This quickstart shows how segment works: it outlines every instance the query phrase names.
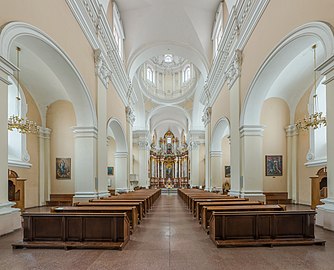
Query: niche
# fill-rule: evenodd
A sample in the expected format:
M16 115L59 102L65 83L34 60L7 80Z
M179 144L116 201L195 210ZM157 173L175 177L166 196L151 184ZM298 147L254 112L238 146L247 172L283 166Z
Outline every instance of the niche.
M24 188L24 184L26 180L25 178L20 178L16 172L12 170L8 170L8 199L10 202L14 202L17 204L12 207L19 208L23 211L25 207L25 199L24 195L25 193Z
M317 176L311 177L310 177L312 182L311 207L313 209L315 209L317 205L321 205L322 204L321 199L327 198L327 168L325 167L323 168L322 168L317 172Z

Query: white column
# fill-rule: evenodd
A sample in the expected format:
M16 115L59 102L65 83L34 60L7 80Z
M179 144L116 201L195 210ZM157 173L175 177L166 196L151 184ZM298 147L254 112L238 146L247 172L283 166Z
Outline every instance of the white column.
M263 126L244 126L240 128L241 143L242 167L242 191L241 196L252 200L256 200L265 201L265 197L263 193L263 176L264 172L263 143Z
M321 71L321 74L326 76L326 79L324 83L326 86L326 103L327 133L327 180L328 198L321 200L324 204L324 205L317 206L316 224L330 230L334 231L334 55L326 61L321 65L319 66L318 70Z
M131 186L130 183L130 174L134 173L133 172L133 130L132 130L135 119L135 117L132 109L128 106L129 107L126 107L126 132L126 136L128 148L128 164L127 169L128 167L127 178L127 182L128 189L129 191Z
M298 133L296 128L295 125L290 125L284 130L286 130L287 142L287 185L288 197L290 200L291 198L293 203L298 203L298 187L297 170L298 172L297 165L297 143Z
M40 127L39 130L39 166L39 205L41 206L46 204L46 201L50 200L51 186L50 160L50 139L51 129L42 127Z
M16 204L8 201L8 127L8 85L11 85L7 78L17 69L12 64L0 56L0 128L0 150L1 148L0 155L0 235L2 235L13 231L21 227L20 209L11 207Z
M208 107L205 111L202 120L204 122L205 128L205 190L210 191L212 186L211 183L211 160L210 156L211 146L211 115L212 111L211 107Z
M75 202L82 201L86 201L93 198L96 198L98 193L97 192L98 187L97 182L97 164L96 160L97 136L97 127L76 127L73 129L74 135L74 174L73 176L75 180L75 193L74 200Z
M107 90L106 88L99 78L97 78L97 110L98 133L97 144L97 166L98 188L98 193L100 197L109 195L108 191L107 172L107 150L108 152L107 143L107 124L106 126L107 120Z
M128 164L128 153L126 152L116 152L114 156L115 158L115 185L116 191L121 192L128 192L130 187L129 183Z
M231 189L230 190L229 195L236 196L240 196L241 190L241 167L240 144L240 133L239 129L240 125L240 99L239 95L240 91L240 79L238 78L230 89L230 159L231 177L230 181L231 185Z
M191 130L189 131L190 137L189 149L190 167L190 182L191 186L195 186L199 187L201 185L200 178L200 145L205 142L205 131L203 130Z
M210 152L211 164L211 171L212 183L212 187L213 189L221 191L222 189L222 183L223 179L222 168L222 151L212 151Z
M149 140L148 142L149 135L149 131L145 130L141 131L136 131L139 137L138 139L139 153L139 186L146 187L150 185L149 181L148 170L149 150Z

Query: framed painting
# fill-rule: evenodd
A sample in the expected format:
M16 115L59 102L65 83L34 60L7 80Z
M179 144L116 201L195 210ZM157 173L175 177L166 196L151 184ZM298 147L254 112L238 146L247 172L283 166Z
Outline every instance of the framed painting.
M231 175L230 170L230 166L225 166L225 177L230 177Z
M59 180L67 179L71 179L71 158L56 158L56 179L61 179Z
M107 174L110 175L114 175L114 167L108 166L107 169Z
M265 164L266 172L266 176L282 176L283 171L282 170L282 155L266 155L265 158Z

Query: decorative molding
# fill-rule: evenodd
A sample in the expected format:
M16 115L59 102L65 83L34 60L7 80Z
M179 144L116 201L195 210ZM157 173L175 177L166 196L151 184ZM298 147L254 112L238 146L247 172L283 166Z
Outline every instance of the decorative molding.
M119 55L117 46L114 38L112 34L112 30L107 19L105 12L103 11L103 7L98 0L65 0L81 28L91 46L94 50L99 49L104 57L107 66L113 75L110 78L124 105L128 106L137 102L137 98L133 90L130 97L128 95L128 89L130 84L130 80L126 72L123 61Z
M200 142L196 141L191 141L189 144L189 150L192 151L198 149L198 148L200 144Z
M28 162L22 161L20 160L8 159L8 166L23 168L31 168L32 166L32 164Z
M239 54L244 48L246 44L262 15L270 0L248 0L244 1L237 1L236 5L232 8L219 45L217 54L214 59L212 68L210 70L207 80L207 88L210 92L210 94L205 93L205 88L200 100L202 104L208 107L213 105L221 90L225 82L228 81L228 87L231 88L236 79L240 74L240 69L241 59Z
M203 121L205 128L211 121L212 108L211 107L207 107L204 112L204 113L202 117L202 123Z
M225 75L227 82L228 88L231 89L235 81L239 78L241 74L242 56L242 51L237 49L236 51L235 49L234 57L232 61L232 62L227 69L227 70L224 75Z
M0 56L0 72L1 72L3 72L7 78L2 77L4 76L0 76L0 81L4 82L5 84L9 85L13 84L8 80L8 76L13 76L13 75L15 71L19 70L19 69L7 60L4 57ZM0 74L1 75L3 74L0 73Z
M259 125L247 125L239 128L241 138L247 136L259 136L263 137L264 127L265 126Z
M327 166L327 159L324 159L312 160L314 157L314 156L310 159L311 160L305 163L303 164L307 167L314 167L323 166Z
M112 73L107 64L102 54L100 49L96 49L95 51L94 49L94 59L95 63L96 75L100 78L106 89L108 89L109 82L111 81L112 77Z
M210 151L210 158L215 157L223 157L223 152L221 151Z
M129 123L132 127L135 121L135 116L132 109L130 109L132 108L128 106L125 108L126 114L126 119L128 123Z
M115 159L118 158L128 158L128 154L129 156L128 152L116 152L114 155Z
M97 137L98 129L95 127L81 127L75 126L77 127L73 127L73 131L75 139L76 138L92 138L97 139Z

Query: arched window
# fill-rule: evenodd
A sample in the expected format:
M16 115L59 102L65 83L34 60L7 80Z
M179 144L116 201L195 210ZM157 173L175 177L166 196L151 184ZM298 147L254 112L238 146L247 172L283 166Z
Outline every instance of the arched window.
M190 80L191 76L191 70L190 65L188 65L184 68L183 73L183 82L186 82Z
M212 34L213 48L214 55L216 55L220 41L223 35L223 3L220 3L217 9L214 24L213 30Z
M120 13L117 6L115 2L113 2L113 35L115 40L116 46L118 49L119 54L121 58L122 60L123 58L123 47L124 33L120 15Z
M146 79L151 82L153 83L154 81L154 77L153 73L154 75L152 68L148 66L146 70Z
M327 164L327 146L326 127L323 126L317 129L310 129L310 148L307 157L308 162L304 165L309 166L321 166ZM311 105L309 109L310 113L314 113L316 110L316 104L313 102L317 102L318 111L323 113L323 116L326 116L326 86L322 83L326 80L323 78L317 87L316 94L317 92L317 98L315 101L313 97L315 91L312 91L309 99L313 101L309 104Z
M12 166L30 168L31 164L29 163L30 157L27 151L26 144L26 135L18 132L14 129L13 131L8 131L8 165ZM8 117L14 115L25 118L27 111L27 106L25 97L21 88L18 94L17 87L17 83L10 78L9 80L12 84L8 88ZM20 100L16 99L19 94Z

